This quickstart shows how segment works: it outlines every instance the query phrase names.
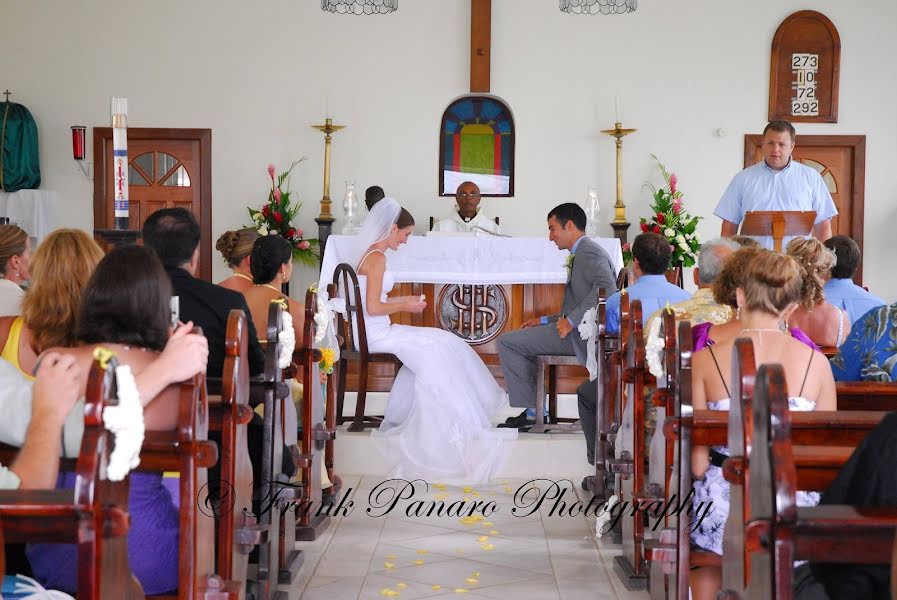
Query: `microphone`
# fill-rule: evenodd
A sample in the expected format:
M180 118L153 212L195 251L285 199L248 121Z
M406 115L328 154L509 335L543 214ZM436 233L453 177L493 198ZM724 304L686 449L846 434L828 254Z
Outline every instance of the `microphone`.
M511 235L494 232L484 228L478 225L470 226L470 231L475 229L486 233L493 236L509 238L512 237Z

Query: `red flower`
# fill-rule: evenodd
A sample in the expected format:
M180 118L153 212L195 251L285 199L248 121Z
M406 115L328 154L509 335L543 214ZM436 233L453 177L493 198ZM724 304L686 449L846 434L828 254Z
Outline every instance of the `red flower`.
M627 242L623 244L622 249L623 252L629 252L631 249L631 244Z
M657 234L659 234L661 233L661 229L659 226L655 225L653 228L653 232Z
M270 208L268 204L266 204L262 207L261 211L262 215L267 219L269 217L270 213Z
M273 214L274 221L279 225L282 223L283 218L281 213L275 211Z
M291 227L285 233L285 237L293 239L296 235L296 229Z
M656 220L661 224L665 224L665 216L663 213L659 212L656 215Z
M644 222L640 225L642 232L648 232L649 230L649 226L645 223Z

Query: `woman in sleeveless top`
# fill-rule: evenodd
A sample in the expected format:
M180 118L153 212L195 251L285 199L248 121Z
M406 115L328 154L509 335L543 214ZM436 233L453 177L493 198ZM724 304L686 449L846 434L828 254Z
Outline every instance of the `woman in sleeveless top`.
M84 300L80 308L74 335L79 347L54 349L75 356L84 373L88 371L94 346L101 345L115 352L121 364L130 366L137 376L156 359L170 338L170 308L171 286L167 274L155 254L145 247L129 246L112 250L100 263L84 289ZM131 568L147 594L158 594L175 590L178 585L178 534L179 514L173 499L162 484L162 474L134 472L130 473L128 552ZM75 593L78 571L75 544L30 544L26 552L37 580L45 586ZM176 385L155 396L144 408L145 427L149 430L171 430L177 426L179 394ZM57 488L71 488L74 484L74 474L62 473L57 483Z
M800 327L813 341L821 346L840 347L851 330L851 322L846 312L825 301L823 288L829 277L836 260L835 254L816 238L793 238L786 247L786 254L793 257L800 267L803 284L799 308L795 310L790 319L791 324Z
M217 241L216 248L221 254L228 266L234 272L231 276L222 281L217 285L242 293L253 287L253 279L250 266L251 259L250 257L254 242L260 237L257 230L250 228L245 228L235 231L228 231L221 235Z
M395 283L384 252L398 249L413 232L414 220L393 198L387 198L376 203L364 222L353 258L362 292L365 324L369 351L395 354L403 363L391 390L384 420L379 429L372 434L384 456L385 468L391 476L408 480L419 478L431 483L476 484L488 481L500 467L503 440L516 438L515 429L495 429L489 418L506 404L506 396L481 359L462 339L443 329L392 324L389 316L402 312L421 313L426 306L426 298L411 296L387 298Z
M800 300L802 285L799 267L792 258L762 249L747 265L742 285L736 291L741 328L735 337L747 337L752 339L756 364L779 363L784 367L791 410L836 410L835 386L830 367L824 356L781 330L780 323L790 317ZM712 510L699 522L696 518L691 536L694 546L722 555L724 529L729 509L729 485L723 477L721 466L729 451L724 447L710 448L699 446L693 449L692 468L695 479L693 501L696 505L711 506ZM693 360L693 404L695 410L728 410L731 402L731 366L734 336L695 353ZM720 586L721 574L718 568L702 567L692 571L690 581L694 600L714 597ZM817 504L819 495L799 492L798 503L805 506Z
M45 349L55 346L73 346L75 341L74 332L76 319L82 299L82 291L95 268L103 257L103 252L93 239L84 232L76 229L60 229L51 233L36 250L30 260L31 284L23 300L21 317L0 317L0 356L10 362L27 376L31 377L39 354Z
M0 226L0 316L17 315L21 313L21 302L25 293L21 286L30 279L29 262L31 251L30 239L26 232L17 226L8 224Z

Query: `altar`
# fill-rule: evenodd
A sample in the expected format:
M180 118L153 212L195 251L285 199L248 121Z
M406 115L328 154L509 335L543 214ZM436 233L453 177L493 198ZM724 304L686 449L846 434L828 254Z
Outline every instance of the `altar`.
M559 249L546 238L510 238L490 236L462 237L414 237L396 251L388 251L389 268L397 283L390 296L426 295L427 307L422 314L403 313L392 317L394 323L442 328L464 339L482 358L500 385L505 386L495 341L502 332L518 329L523 321L533 317L554 314L560 311L567 274L565 263L568 251ZM328 238L321 273L330 274L344 259L351 236L333 235ZM584 367L560 367L557 390L561 393L572 393L588 374ZM389 391L396 371L391 365L370 366L368 390ZM608 253L616 274L623 268L622 249L617 238L593 238ZM347 383L347 390L357 391L357 373L350 368ZM322 288L331 282L319 281Z

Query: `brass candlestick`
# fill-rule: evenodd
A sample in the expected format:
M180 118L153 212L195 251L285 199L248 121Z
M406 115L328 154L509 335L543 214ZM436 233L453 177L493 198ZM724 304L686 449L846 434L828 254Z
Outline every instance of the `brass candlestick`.
M637 131L636 129L623 129L620 122L616 122L614 129L601 131L602 133L610 135L616 139L616 202L614 206L614 218L611 225L615 232L615 236L625 242L627 235L627 231L630 224L626 219L625 210L625 205L623 201L622 146L622 138Z
M333 125L331 118L325 118L325 125L312 125L312 127L324 133L325 137L324 170L323 195L320 205L320 214L318 218L333 221L333 216L331 211L330 184L330 163L332 134L346 127L345 126Z

